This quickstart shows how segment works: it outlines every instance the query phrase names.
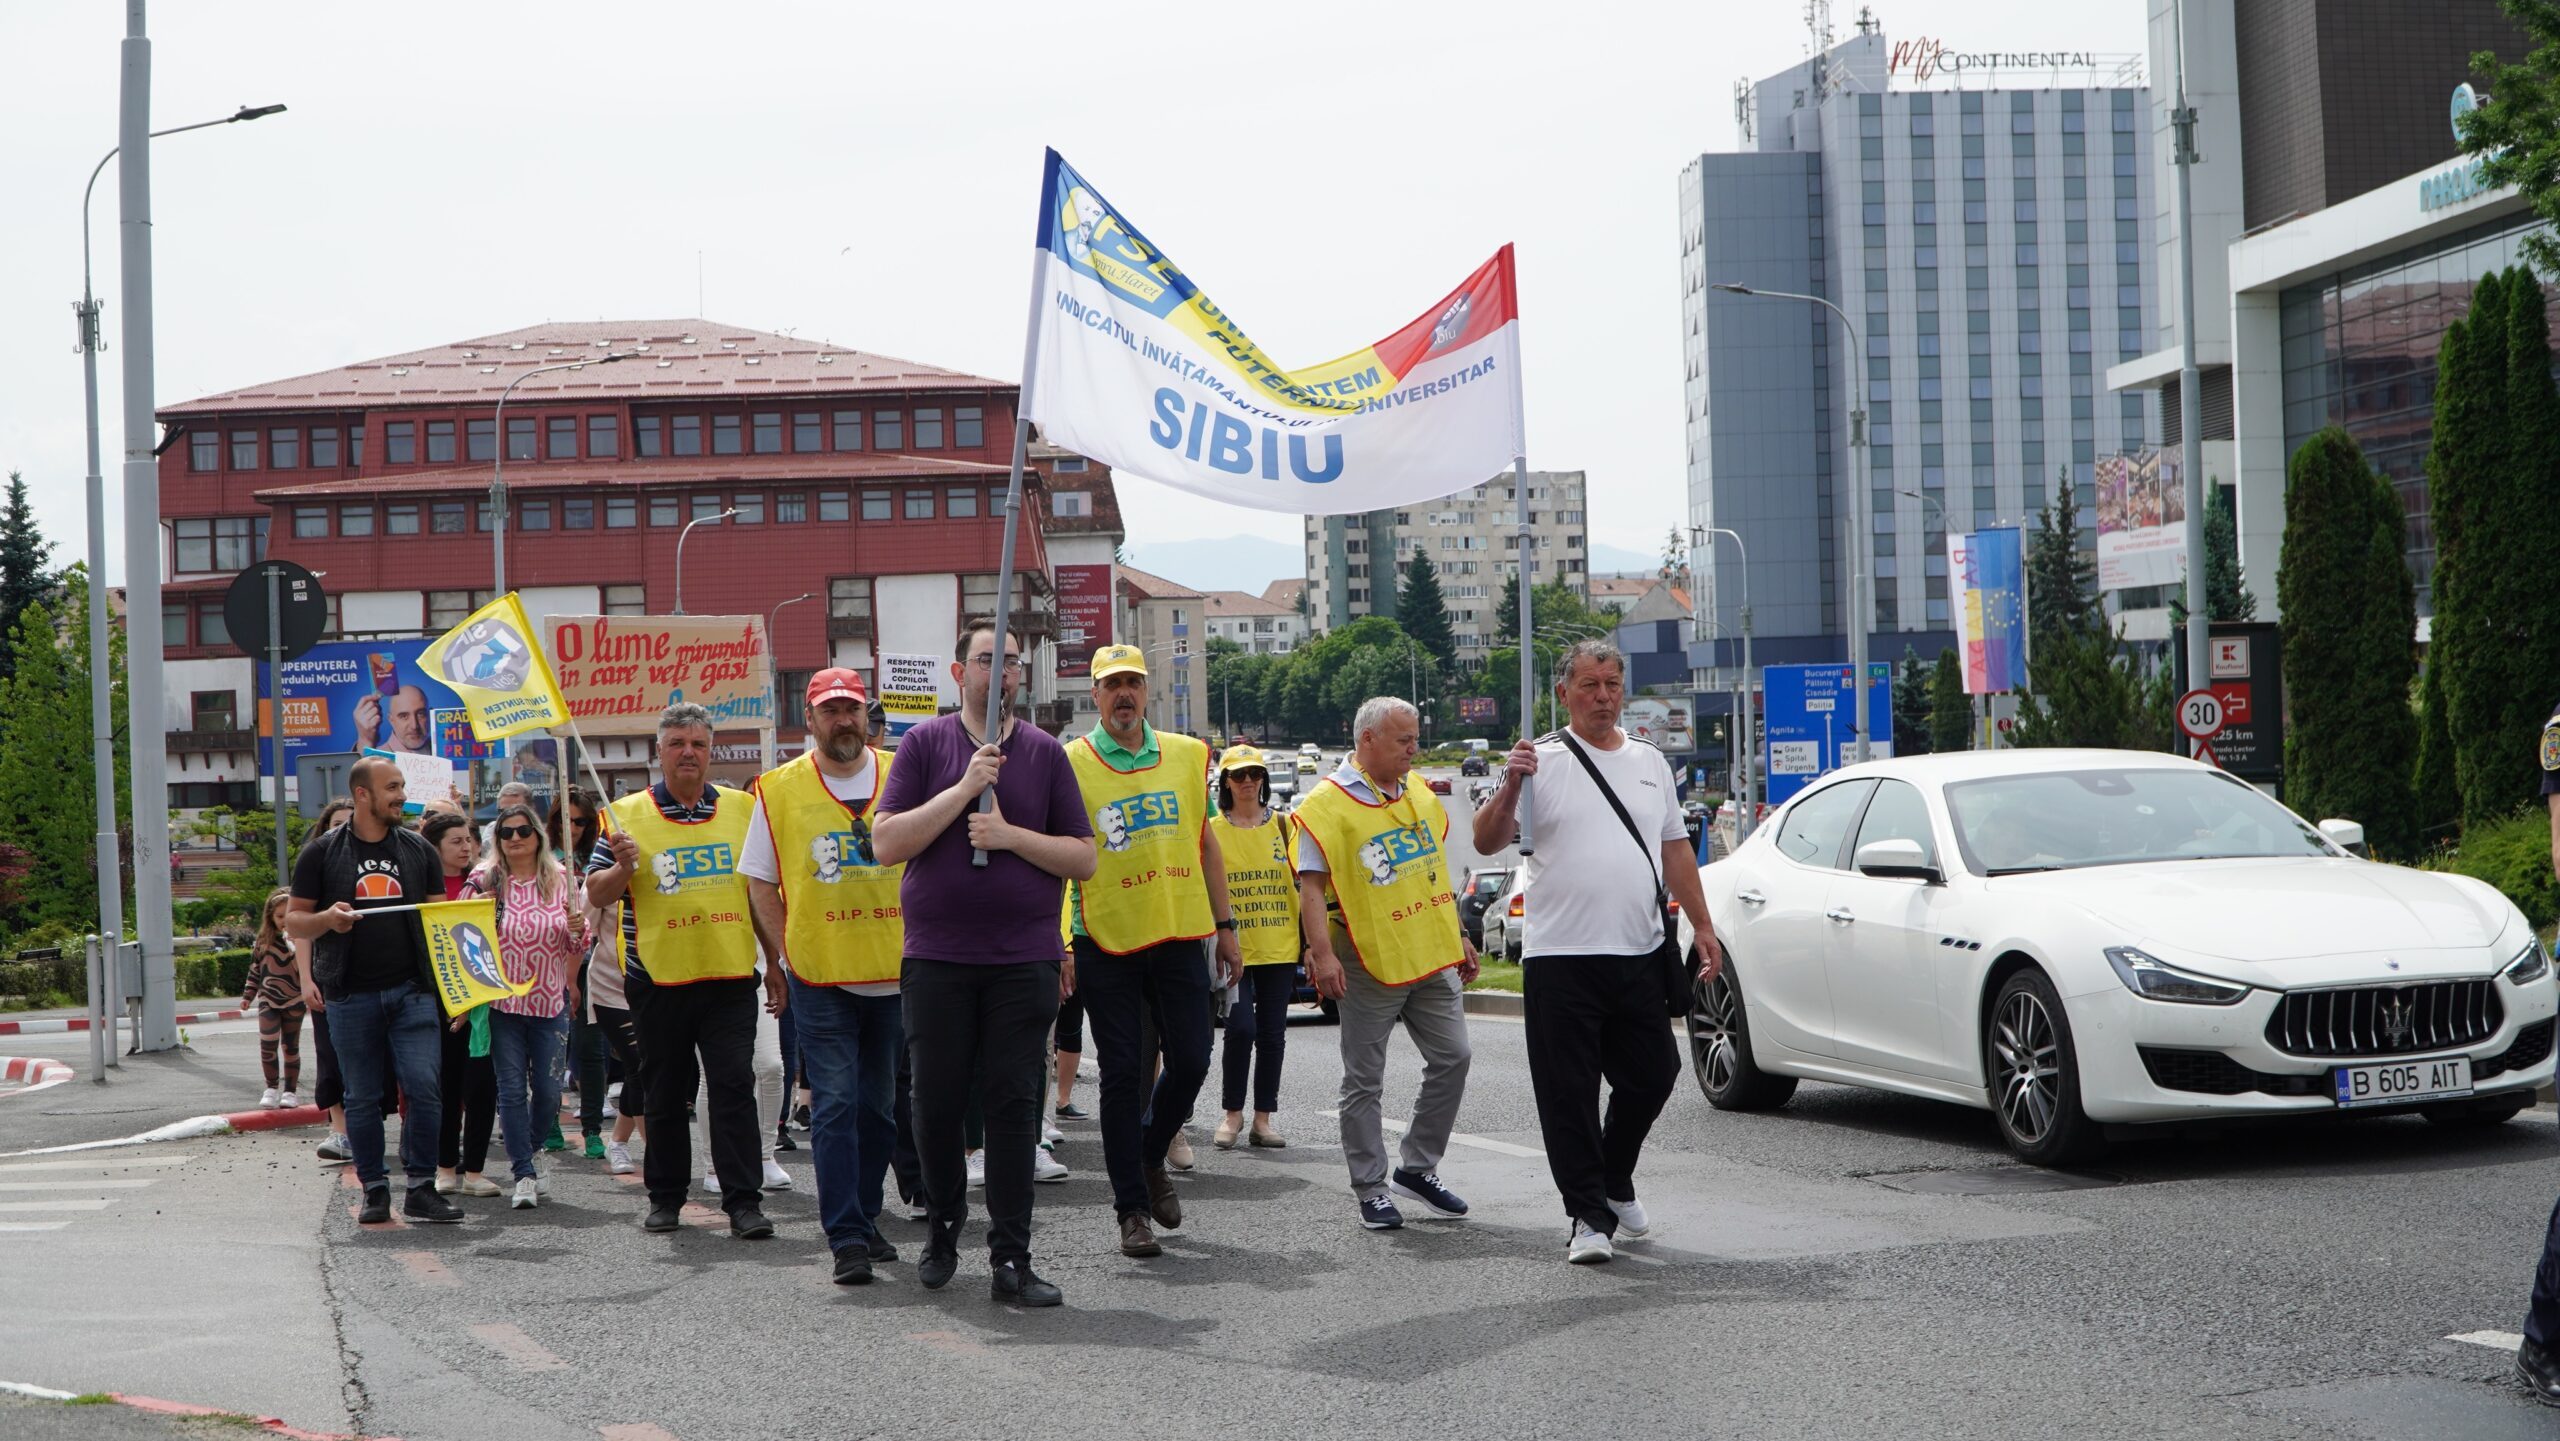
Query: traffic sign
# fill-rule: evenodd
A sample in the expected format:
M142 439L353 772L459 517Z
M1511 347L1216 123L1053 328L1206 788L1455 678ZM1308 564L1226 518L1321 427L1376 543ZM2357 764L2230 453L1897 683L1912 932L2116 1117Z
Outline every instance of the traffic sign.
M2207 741L2219 733L2223 727L2225 710L2223 700L2211 690L2196 689L2181 697L2178 703L2177 718L2181 731L2190 738L2199 741Z
M277 660L296 660L310 650L322 636L327 622L326 596L317 578L305 568L287 560L267 559L240 572L226 591L223 612L233 646L252 659L266 659L269 648L269 571L274 573L279 606L281 650Z
M1771 805L1784 801L1818 777L1855 760L1855 695L1846 664L1767 666L1764 671L1764 775L1768 783L1765 798ZM1868 683L1869 758L1884 758L1893 755L1891 668L1888 664L1870 663Z

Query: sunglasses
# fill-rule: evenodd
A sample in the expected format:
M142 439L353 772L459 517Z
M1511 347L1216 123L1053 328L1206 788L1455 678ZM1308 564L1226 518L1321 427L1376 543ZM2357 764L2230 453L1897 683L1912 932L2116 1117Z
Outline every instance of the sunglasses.
M534 838L538 833L535 828L523 825L513 825L498 828L495 833L497 838L502 841Z

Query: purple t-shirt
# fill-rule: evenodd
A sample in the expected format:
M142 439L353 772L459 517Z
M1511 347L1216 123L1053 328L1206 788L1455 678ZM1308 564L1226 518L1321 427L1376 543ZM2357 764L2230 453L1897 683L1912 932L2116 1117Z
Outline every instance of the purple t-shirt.
M972 866L965 811L906 864L901 892L906 957L960 963L1011 963L1060 960L1059 929L1064 882L1013 852L993 851L983 871ZM1028 723L1017 723L1002 747L1005 759L996 784L997 803L1010 824L1053 836L1093 836L1076 776L1058 740ZM920 723L900 738L878 810L892 815L917 810L962 779L976 748L955 712Z

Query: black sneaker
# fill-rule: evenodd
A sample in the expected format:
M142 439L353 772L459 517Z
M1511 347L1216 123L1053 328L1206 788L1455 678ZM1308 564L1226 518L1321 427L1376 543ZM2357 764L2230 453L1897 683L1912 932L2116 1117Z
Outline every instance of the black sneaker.
M835 1284L845 1286L869 1284L874 1278L872 1258L860 1247L846 1247L834 1251L833 1280Z
M1089 1120L1091 1113L1069 1101L1055 1106L1055 1118L1061 1120Z
M730 1228L734 1238L749 1240L757 1240L771 1238L775 1232L774 1224L757 1208L750 1206L730 1214Z
M672 1206L653 1206L647 1213L642 1223L644 1231L655 1233L668 1233L680 1229L681 1219L679 1208Z
M777 1151L796 1151L800 1149L798 1142L791 1136L789 1125L777 1122L774 1146Z
M811 1126L811 1105L802 1102L794 1108L791 1114L791 1124L800 1130L807 1131Z
M1366 1229L1383 1230L1400 1229L1404 1222L1400 1211L1386 1195L1363 1198L1360 1202L1360 1222Z
M1421 1173L1406 1169L1398 1169L1391 1173L1391 1188L1395 1193L1420 1202L1429 1210L1444 1217L1464 1217L1469 1211L1468 1203L1445 1187L1436 1173Z
M992 1299L1028 1307L1048 1307L1062 1305L1063 1297L1060 1287L1037 1276L1025 1261L1009 1261L995 1267L991 1285Z
M386 1185L367 1189L363 1203L357 1217L358 1223L372 1225L389 1223L391 1216L390 1188Z
M2538 1402L2547 1407L2560 1407L2560 1359L2556 1359L2549 1350L2528 1339L2521 1343L2515 1357L2515 1373Z
M898 1249L875 1231L868 1241L867 1252L870 1260L876 1264L889 1264L898 1262L900 1258Z
M938 1249L930 1244L918 1265L917 1278L920 1284L927 1289L938 1289L948 1284L956 1273L957 1263L956 1249Z
M409 1188L403 1207L404 1217L412 1223L458 1223L464 1219L464 1211L436 1191L430 1182Z

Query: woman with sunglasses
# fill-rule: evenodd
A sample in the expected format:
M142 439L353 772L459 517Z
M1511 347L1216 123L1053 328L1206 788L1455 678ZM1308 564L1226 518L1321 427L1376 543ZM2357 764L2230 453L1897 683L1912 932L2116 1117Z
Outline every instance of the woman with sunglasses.
M436 1188L439 1193L485 1198L499 1196L500 1188L485 1177L484 1170L496 1121L497 1090L494 1066L489 1054L472 1055L468 1014L450 1021L441 1037L441 1114ZM462 897L478 855L478 839L468 817L440 809L423 816L419 832L435 849L443 869L444 900Z
M472 877L466 892L496 899L500 956L510 985L533 984L524 994L493 1002L489 1008L490 1048L497 1072L499 1124L515 1183L510 1205L517 1209L533 1208L549 1188L533 1164L538 1144L537 1118L557 1116L560 1104L560 1061L568 1030L568 1015L580 997L572 963L585 953L588 933L583 896L546 843L542 822L530 804L518 802L501 807L494 826L496 858Z
M589 914L586 947L572 962L571 968L578 990L587 1003L570 1007L569 1057L576 1077L584 1156L594 1160L609 1159L603 1133L610 1051L609 1036L594 1019L596 938L604 928ZM594 794L582 787L568 786L560 794L547 817L545 838L554 856L567 866L570 858L591 855L599 835Z
M1287 1015L1301 949L1292 821L1268 809L1268 766L1259 750L1236 744L1220 758L1217 786L1218 813L1209 820L1223 855L1244 965L1226 1018L1223 1046L1223 1119L1212 1137L1218 1149L1231 1149L1245 1130L1242 1113L1250 1077L1255 1108L1248 1141L1255 1147L1278 1148L1286 1143L1274 1127L1286 1041Z

